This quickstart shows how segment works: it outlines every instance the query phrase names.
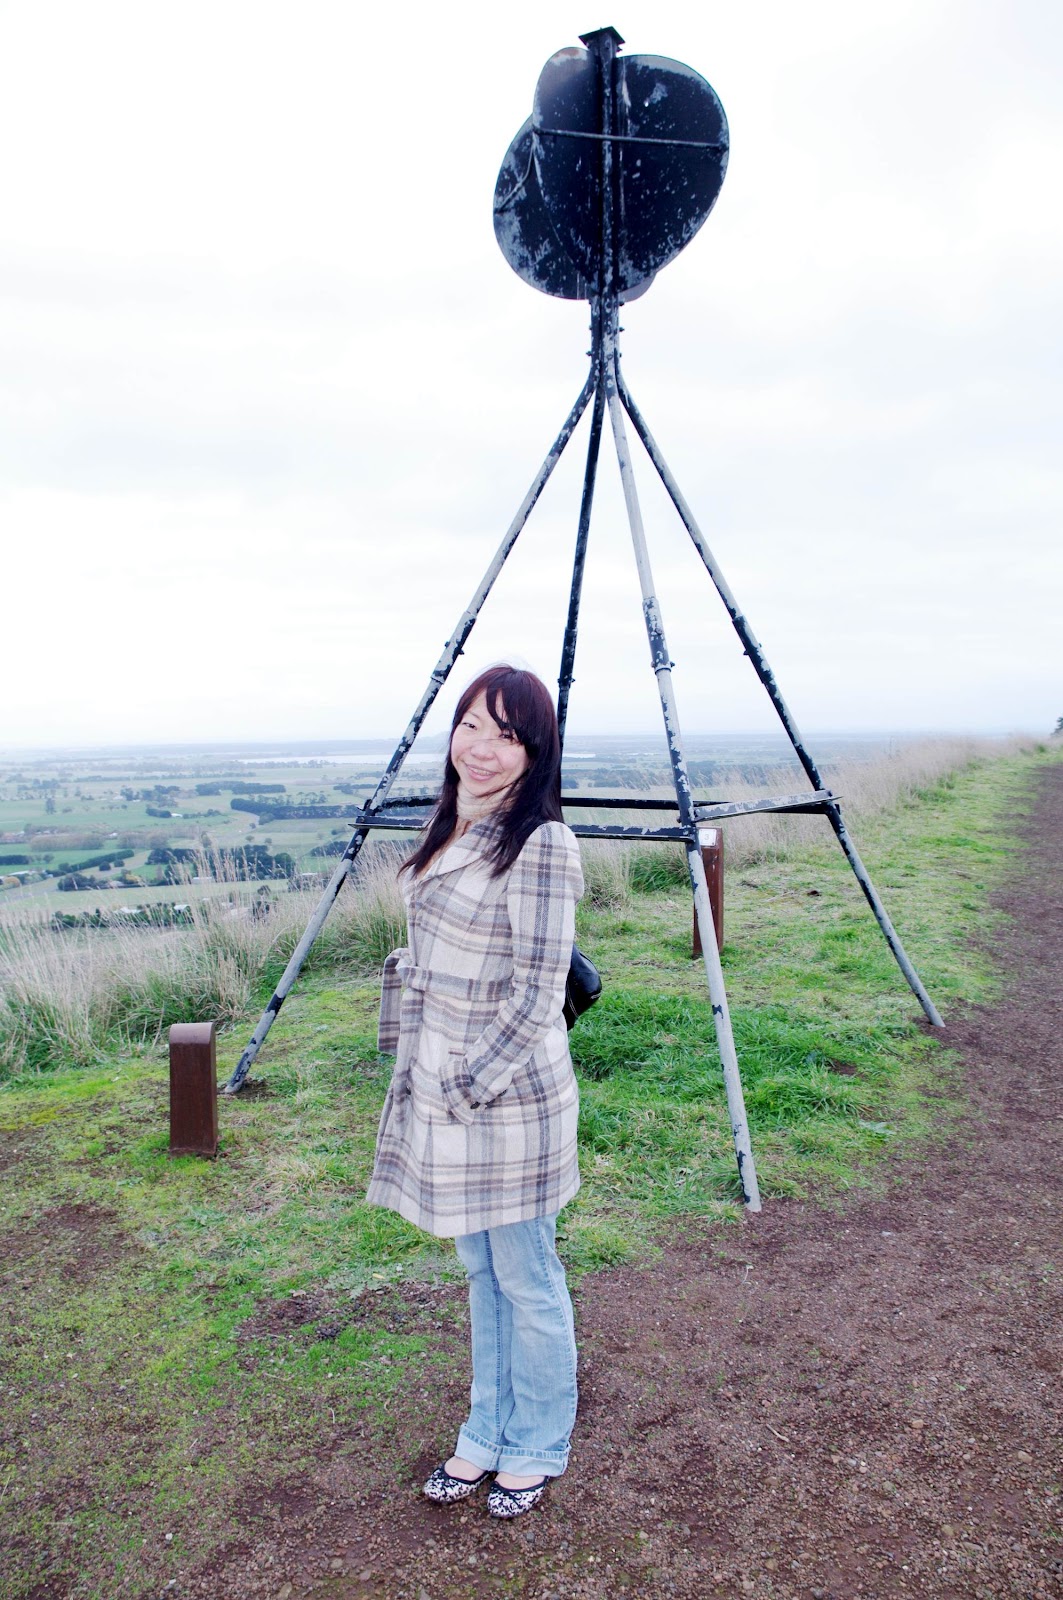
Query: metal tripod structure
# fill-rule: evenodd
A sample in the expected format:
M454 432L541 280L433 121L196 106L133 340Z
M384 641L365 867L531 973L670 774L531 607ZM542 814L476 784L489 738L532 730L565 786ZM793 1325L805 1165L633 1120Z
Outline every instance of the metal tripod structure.
M897 962L931 1024L940 1028L942 1021L904 949L846 827L838 799L825 784L756 639L622 376L619 349L619 314L613 208L615 147L632 136L619 134L614 71L619 35L605 28L583 38L596 61L601 102L600 142L601 246L597 287L590 292L592 341L590 370L582 389L436 665L407 728L372 795L355 818L347 846L224 1092L237 1093L299 972L371 829L420 830L431 802L417 796L392 796L393 785L430 709L458 659L493 586L561 456L592 399L590 429L559 678L557 713L563 742L575 662L582 587L602 433L608 411L641 591L646 632L660 699L675 794L674 800L566 796L565 807L678 813L670 825L572 824L577 837L677 841L685 846L744 1202L752 1212L761 1206L739 1069L698 833L699 826L754 812L821 814L827 818ZM656 594L630 452L625 415L642 442L721 600L811 785L811 792L747 802L702 802L693 797L684 756L667 641Z

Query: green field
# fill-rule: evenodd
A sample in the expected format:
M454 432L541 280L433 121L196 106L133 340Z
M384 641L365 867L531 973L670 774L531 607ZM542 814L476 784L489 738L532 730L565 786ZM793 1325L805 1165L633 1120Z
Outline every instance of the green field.
M229 852L246 845L263 845L272 855L289 854L299 872L328 873L329 863L311 852L332 838L349 838L343 817L260 821L256 813L232 809L233 784L261 783L285 786L283 794L268 796L279 803L341 807L350 815L371 792L380 770L379 764L335 761L325 766L305 767L284 759L219 761L197 754L151 761L129 757L101 763L99 757L37 758L0 762L0 854L28 854L30 883L12 881L27 868L0 864L0 877L8 880L0 898L0 919L15 906L66 911L106 907L120 900L144 903L174 898L173 885L156 886L161 870L147 861L151 851L163 848ZM62 863L76 869L107 850L134 850L119 870L90 870L93 886L72 893L59 891L54 873ZM196 785L218 784L218 795L199 795ZM142 881L128 887L118 881L121 870ZM149 810L170 812L169 816L149 815Z

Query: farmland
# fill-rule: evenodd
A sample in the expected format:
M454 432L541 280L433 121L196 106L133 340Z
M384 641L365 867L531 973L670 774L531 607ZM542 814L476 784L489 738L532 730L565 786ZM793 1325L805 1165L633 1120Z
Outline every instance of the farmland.
M382 741L342 741L313 749L297 746L166 747L117 750L0 751L0 919L18 913L71 913L174 902L176 881L183 902L220 892L211 869L211 859L251 851L259 858L248 877L282 879L271 894L294 882L307 889L328 875L329 856L349 835L348 819L372 792L391 751ZM650 735L572 739L566 752L564 784L566 794L647 793L668 785L668 772L663 740ZM690 772L698 794L720 793L720 785L805 787L795 763L780 740L765 737L688 738ZM431 793L440 779L442 754L437 740L434 748L413 751L400 778L402 792ZM824 761L870 761L897 741L835 737L818 743Z

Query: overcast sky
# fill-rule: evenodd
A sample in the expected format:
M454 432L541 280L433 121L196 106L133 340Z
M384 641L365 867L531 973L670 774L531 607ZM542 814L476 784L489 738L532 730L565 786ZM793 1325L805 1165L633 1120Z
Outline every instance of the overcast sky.
M610 22L636 51L679 58L710 79L730 119L732 161L716 208L691 245L623 315L625 375L804 728L1049 730L1063 711L1060 400L1063 7L1054 0L658 0L591 12L566 3L363 6L327 1L0 0L0 744L397 736L584 379L588 308L539 295L514 275L495 246L490 211L496 173L549 54ZM643 457L635 458L683 724L692 732L767 729L774 719L711 586ZM571 725L579 731L644 731L660 722L612 447L600 471ZM512 651L556 681L585 443L581 430L524 533L452 680Z

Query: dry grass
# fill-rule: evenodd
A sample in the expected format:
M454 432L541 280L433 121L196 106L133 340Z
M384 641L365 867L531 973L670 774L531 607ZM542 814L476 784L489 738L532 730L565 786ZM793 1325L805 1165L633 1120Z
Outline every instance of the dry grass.
M1033 738L988 739L941 736L911 741L864 761L849 759L820 766L825 783L840 797L846 821L858 831L860 824L914 802L974 764L1033 750ZM622 909L635 891L649 892L688 882L684 854L681 846L628 844L620 841L583 841L582 848L588 897L593 904ZM723 821L725 857L729 868L749 867L763 861L783 860L828 842L823 817L761 813ZM746 772L723 773L713 788L713 798L740 801L807 792L807 781L791 766L761 769L754 779ZM588 811L582 814L586 821L646 822L646 814ZM659 787L649 791L650 797L671 799L674 791Z
M0 1080L66 1065L90 1065L115 1048L156 1044L173 1022L213 1019L228 1025L247 1015L256 988L283 969L317 901L317 892L273 893L268 916L255 918L251 907L261 885L230 880L228 898L190 900L191 925L166 929L122 926L57 931L39 914L0 923ZM393 860L369 852L356 884L346 886L313 953L314 962L365 972L378 971L388 951L403 941L405 918ZM224 863L213 865L223 875Z
M368 850L359 859L356 881L346 886L323 929L315 950L315 958L321 965L338 965L360 971L379 971L388 953L405 941L405 909L397 873L397 861L393 854Z
M205 905L196 909L193 927L168 930L118 927L57 932L45 921L7 924L0 939L0 1077L69 1064L89 1065L111 1045L153 1043L172 1022L192 1017L231 1022L245 1012L262 958L257 929L245 915L230 917L231 908Z
M936 737L912 741L866 761L846 760L822 766L824 781L841 799L846 822L854 826L912 803L974 764L1031 750L1034 740L1015 738L993 740L964 737ZM731 819L723 823L727 861L734 866L752 865L758 861L783 858L827 839L823 818L768 813ZM743 784L740 775L729 776L720 786L730 800L753 799L763 795L803 792L804 780L795 781L791 768L764 773L761 785Z
M618 909L628 904L632 891L632 869L634 853L631 847L620 842L605 840L582 840L580 846L584 878L584 903L600 909Z

